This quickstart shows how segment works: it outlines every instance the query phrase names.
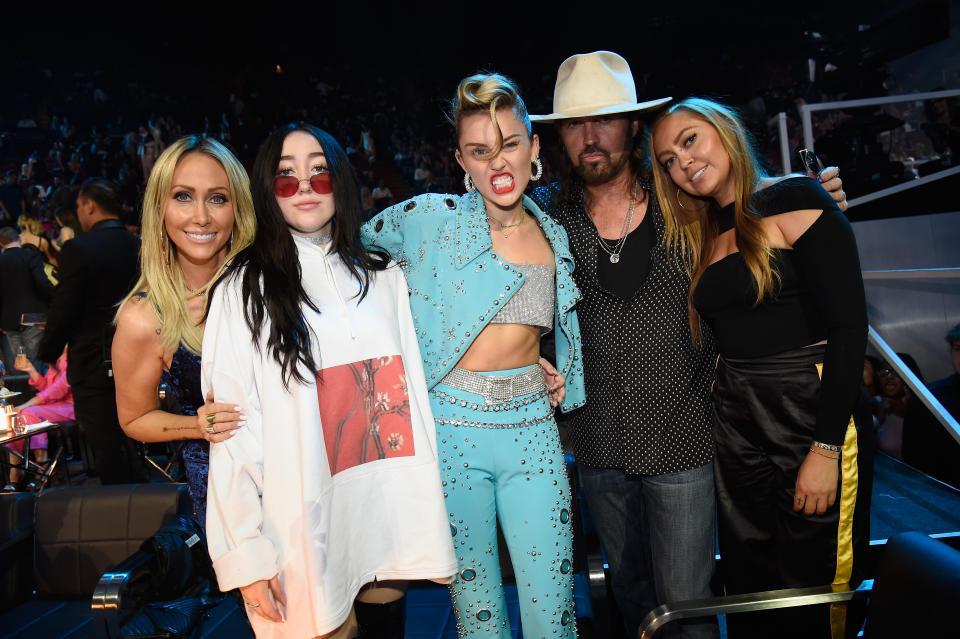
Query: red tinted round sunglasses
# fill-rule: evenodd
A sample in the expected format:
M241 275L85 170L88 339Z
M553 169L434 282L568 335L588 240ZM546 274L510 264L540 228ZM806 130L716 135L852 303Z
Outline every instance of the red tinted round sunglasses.
M331 177L329 173L320 173L312 176L307 180L300 180L293 176L275 176L273 189L276 196L284 198L291 197L296 194L300 187L301 181L309 181L311 187L314 192L318 194L329 194L333 192Z

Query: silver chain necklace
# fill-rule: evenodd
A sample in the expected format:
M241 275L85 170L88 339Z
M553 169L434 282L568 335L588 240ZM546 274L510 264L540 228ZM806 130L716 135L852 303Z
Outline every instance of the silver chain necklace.
M313 244L318 246L322 246L330 242L332 238L332 233L328 233L322 236L310 237L304 238Z
M635 180L631 189L630 202L628 212L620 238L612 241L610 245L607 244L608 240L602 238L598 232L597 237L599 246L609 255L609 261L616 265L620 260L620 253L622 252L634 213L636 197L638 189L638 181Z
M487 214L486 216L489 224L494 223L500 227L499 230L507 240L514 231L507 233L508 229L517 228L525 222L527 216L525 210L521 209L519 221L511 224L504 224L497 219Z

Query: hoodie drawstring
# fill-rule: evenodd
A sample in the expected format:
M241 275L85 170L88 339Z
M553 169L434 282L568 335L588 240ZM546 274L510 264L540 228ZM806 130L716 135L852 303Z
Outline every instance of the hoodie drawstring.
M346 325L353 340L357 339L353 323L349 321L346 303L341 291L330 259L328 259L327 248L323 247L318 247L321 254L326 275L336 294L339 307L339 314L341 319Z

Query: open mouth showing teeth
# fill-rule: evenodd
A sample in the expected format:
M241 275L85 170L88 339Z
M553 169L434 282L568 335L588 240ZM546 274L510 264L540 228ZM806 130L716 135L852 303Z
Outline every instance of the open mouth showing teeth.
M698 179L703 173L706 169L708 167L704 167L699 170L691 177L691 181L694 181Z
M514 180L512 176L508 174L500 175L495 176L490 180L494 191L497 193L503 193L512 190L514 186Z
M201 241L213 239L216 235L216 233L212 233L204 234L185 232L188 237L195 240Z

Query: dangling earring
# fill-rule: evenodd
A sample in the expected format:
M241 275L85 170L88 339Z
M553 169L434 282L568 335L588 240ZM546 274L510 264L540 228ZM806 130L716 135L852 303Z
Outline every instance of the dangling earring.
M679 187L677 187L677 192L676 197L677 195L677 201L679 205L682 209L686 210L685 206L683 205L681 200L680 197L680 193L681 191Z
M536 168L536 172L531 174L530 181L538 181L542 176L543 172L543 168L542 163L538 156L533 162L533 164Z
M467 193L472 193L476 190L473 182L469 174L470 173L465 173L464 178L464 185Z
M169 253L166 234L165 234L162 226L161 224L160 233L161 250L165 259L169 264Z

